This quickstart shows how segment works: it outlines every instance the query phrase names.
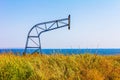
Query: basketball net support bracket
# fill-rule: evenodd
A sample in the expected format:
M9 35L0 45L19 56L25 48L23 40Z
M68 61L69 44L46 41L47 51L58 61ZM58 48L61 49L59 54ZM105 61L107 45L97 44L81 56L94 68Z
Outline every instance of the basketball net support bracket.
M70 16L69 14L68 18L60 19L46 22L40 23L37 24L32 27L28 33L27 39L26 42L25 48L23 53L26 54L27 53L29 49L33 49L35 50L31 53L38 52L42 54L41 46L40 37L40 36L42 33L54 30L65 27L68 27L69 31L70 29ZM31 33L33 32L34 30L36 34ZM34 43L34 47L33 45ZM30 44L32 45L29 45Z

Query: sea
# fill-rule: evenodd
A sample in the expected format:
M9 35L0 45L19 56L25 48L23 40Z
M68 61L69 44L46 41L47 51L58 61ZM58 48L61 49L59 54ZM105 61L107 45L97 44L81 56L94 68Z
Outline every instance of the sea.
M110 49L103 49L105 48L101 49L89 49L85 48L87 49L42 49L42 54L66 54L64 55L69 54L83 54L88 53L93 54L106 55L116 55L120 54L120 49L114 49L116 48ZM20 48L13 48L11 49L0 49L0 53L2 53L13 52L14 54L18 53L22 55L24 51L24 49ZM33 49L29 49L29 54L33 54L31 53L35 50Z

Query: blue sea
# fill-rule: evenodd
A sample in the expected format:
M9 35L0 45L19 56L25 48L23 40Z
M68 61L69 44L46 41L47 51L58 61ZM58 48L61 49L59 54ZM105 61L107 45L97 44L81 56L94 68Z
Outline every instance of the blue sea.
M42 49L42 53L45 54L52 54L56 53L65 54L82 54L89 53L93 54L106 55L113 55L120 54L120 49ZM18 53L22 54L24 51L24 49L0 49L0 53L9 52ZM33 52L34 49L29 49L29 55L32 51Z

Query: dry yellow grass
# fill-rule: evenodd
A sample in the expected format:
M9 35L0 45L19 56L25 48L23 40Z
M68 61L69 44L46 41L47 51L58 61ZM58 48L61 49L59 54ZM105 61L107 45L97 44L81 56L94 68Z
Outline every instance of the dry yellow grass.
M0 54L0 80L120 80L120 55L109 56L105 56L89 54L80 54L66 55L60 54L44 55L34 54L30 55L30 54L22 56L18 56L13 54L14 53L2 53L4 54Z

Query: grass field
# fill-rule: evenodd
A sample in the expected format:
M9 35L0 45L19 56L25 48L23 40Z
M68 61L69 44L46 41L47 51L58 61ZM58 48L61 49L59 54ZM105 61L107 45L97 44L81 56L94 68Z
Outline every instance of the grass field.
M12 53L4 53L0 54L0 80L120 80L120 55L107 56L103 56L94 54L79 54L67 55L59 54L47 55L31 54L33 55L28 54L23 56L15 55Z

